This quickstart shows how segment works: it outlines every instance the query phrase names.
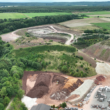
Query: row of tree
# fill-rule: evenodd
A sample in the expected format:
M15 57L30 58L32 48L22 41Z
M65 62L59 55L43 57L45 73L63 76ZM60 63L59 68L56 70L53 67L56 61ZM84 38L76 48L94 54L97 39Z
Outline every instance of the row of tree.
M80 38L77 39L77 42L74 43L76 46L84 48L89 46L95 44L104 40L106 40L110 38L110 36L107 36L103 34L99 33L100 34L85 34Z
M88 11L86 12L90 11L88 12L93 11L110 11L110 7L108 6L69 6L71 5L67 6L62 6L62 5L61 3L59 7L58 5L56 6L24 6L10 7L4 7L0 8L0 13L11 12L27 13L32 12L75 12L76 11L81 12ZM26 4L27 3L23 4L26 5ZM1 2L0 4L1 6ZM29 4L31 4L30 2ZM8 6L10 6L9 4Z
M98 33L109 34L110 32L106 29L96 29L92 30L86 30L83 32L89 34Z
M13 19L15 20L11 19L8 20L4 19L6 20L1 20L0 29L0 34L6 33L20 28L26 28L27 27L40 25L47 24L56 23L65 21L73 19L78 19L82 18L82 16L76 15L72 14L74 15L63 15L51 16L47 16L35 17L31 19L25 18L27 19L15 19L17 20Z

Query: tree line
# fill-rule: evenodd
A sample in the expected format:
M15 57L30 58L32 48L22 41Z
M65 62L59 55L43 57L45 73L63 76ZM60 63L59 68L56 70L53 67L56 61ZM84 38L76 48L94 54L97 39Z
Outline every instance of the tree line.
M54 2L48 3L50 2L45 3L37 2L31 2L27 3L29 2L22 3L18 3L12 2L13 3L7 2L0 2L0 6L84 6L82 5L87 6L110 6L110 2L105 2L107 1L103 2Z
M8 19L0 20L0 34L6 33L12 31L17 30L15 29L26 28L27 27L40 25L47 24L56 23L65 21L73 19L81 19L82 17L83 16L76 15L72 14L74 15L64 15L50 16L46 16L34 17L31 19L26 18L24 19L10 19L6 20Z
M110 36L104 35L103 33L99 33L93 34L95 33L92 34L90 30L90 33L85 34L80 38L77 39L77 42L73 43L79 48L84 48L92 45L102 41L105 40L109 39L110 37Z
M33 13L31 12L35 13L48 12L76 12L76 11L80 12L84 12L84 11L88 12L89 10L89 12L98 11L110 11L110 6L72 6L68 5L70 6L24 6L10 7L4 7L0 8L0 13L4 13L8 12L12 13L12 12L27 13Z

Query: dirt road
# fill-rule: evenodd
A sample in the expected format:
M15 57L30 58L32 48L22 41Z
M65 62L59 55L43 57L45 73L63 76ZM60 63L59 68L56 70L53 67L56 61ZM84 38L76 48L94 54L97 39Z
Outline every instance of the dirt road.
M68 45L70 45L71 44L73 39L74 39L74 35L70 33L61 31L56 30L53 26L50 26L50 28L54 30L55 33L63 33L67 34L71 36L72 37L68 39L65 44Z
M11 99L10 103L8 105L5 110L8 110L9 109L11 104L13 101L13 99Z

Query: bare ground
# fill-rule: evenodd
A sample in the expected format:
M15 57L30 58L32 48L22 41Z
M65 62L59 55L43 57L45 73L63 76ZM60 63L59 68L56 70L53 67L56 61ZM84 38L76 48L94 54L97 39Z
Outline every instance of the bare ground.
M106 45L103 45L99 43L93 45L89 47L88 46L85 50L84 48L83 51L86 55L87 54L92 57L96 58L97 61L97 59L102 60L108 62L110 62L110 47Z
M93 25L90 23L97 23L108 22L105 20L103 20L99 18L85 18L87 19L82 19L72 20L60 23L59 24L72 28L73 27L79 27L84 26Z
M47 94L42 95L43 96L37 99L37 104L42 103L50 105L57 105L57 106L63 102L65 101L65 98L60 100L56 99L52 99L51 96L53 94L57 92L58 91L64 91L64 89L67 89L68 92L71 92L71 88L75 88L73 90L82 84L80 83L77 84L79 85L73 85L78 83L76 82L79 81L78 79L73 77L69 78L69 80L65 77L61 76L63 75L59 73L45 72L24 72L24 75L22 81L23 79L23 90L25 90L25 94L31 97L31 94L33 98L33 93L30 92L33 91L33 88L37 87L35 94L36 94L37 91L40 91L38 90L40 86L45 86L44 85L46 84L49 89L48 91L45 89L44 88L45 93ZM66 100L69 100L72 98L73 99L78 97L78 95L75 95L70 97ZM49 74L49 77L52 77L48 79L51 79L49 80L46 79L47 76L48 77ZM39 75L42 75L46 77L44 79L44 77L40 77ZM30 87L29 91L28 89L27 91L27 87ZM43 92L41 91L42 92L38 94L40 94ZM45 82L44 84L42 83ZM35 86L38 85L39 85L39 86ZM28 94L31 93L30 95ZM36 79L36 83L35 81ZM48 81L50 82L47 82ZM46 92L47 91L47 93Z

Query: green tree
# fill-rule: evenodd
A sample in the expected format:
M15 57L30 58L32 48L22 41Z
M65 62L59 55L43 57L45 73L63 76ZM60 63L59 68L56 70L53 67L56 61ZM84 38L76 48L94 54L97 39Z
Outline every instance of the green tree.
M63 66L62 67L61 71L65 73L69 72L68 71L68 67L65 65Z
M4 105L7 106L10 101L9 97L6 96L3 101Z
M7 94L6 87L2 87L1 92L0 90L0 94L2 97L7 96Z
M65 102L60 105L64 108L67 107L66 103Z
M0 105L0 110L4 110L4 106L1 102Z

